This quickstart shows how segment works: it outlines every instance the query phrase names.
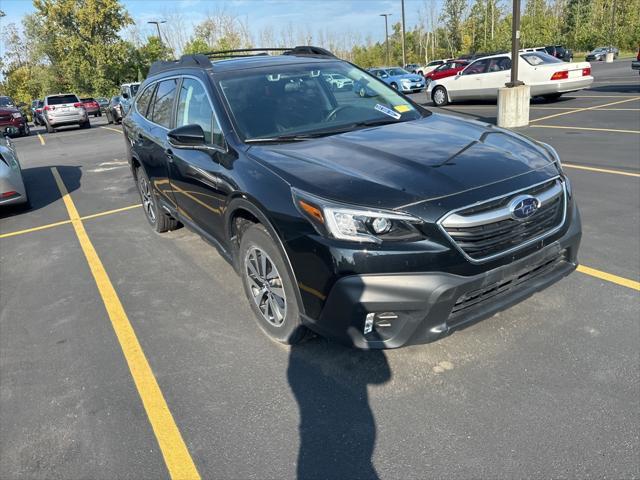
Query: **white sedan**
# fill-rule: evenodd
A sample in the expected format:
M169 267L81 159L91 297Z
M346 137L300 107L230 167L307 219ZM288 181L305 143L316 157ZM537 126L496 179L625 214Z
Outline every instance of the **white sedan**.
M427 94L437 106L442 106L454 101L496 99L498 95L498 89L503 87L510 81L511 69L511 55L507 53L480 58L471 63L462 71L455 76L445 78L434 81L428 86ZM520 52L518 78L531 88L531 97L541 96L549 100L557 99L564 93L572 92L586 88L592 84L594 79L591 73L591 66L589 62L580 62L568 63L542 52Z

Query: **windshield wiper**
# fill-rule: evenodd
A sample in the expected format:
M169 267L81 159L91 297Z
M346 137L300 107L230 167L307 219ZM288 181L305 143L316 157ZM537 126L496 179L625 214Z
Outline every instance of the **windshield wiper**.
M280 135L272 137L257 137L246 139L244 143L259 143L263 142L267 143L290 142L308 140L306 139L316 138L325 134L296 134Z

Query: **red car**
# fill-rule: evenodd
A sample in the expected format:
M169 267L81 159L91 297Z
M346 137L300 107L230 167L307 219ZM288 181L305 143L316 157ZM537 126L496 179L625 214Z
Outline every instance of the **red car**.
M441 65L429 73L425 74L425 78L427 85L432 81L456 75L460 71L461 71L468 65L468 61L464 60L452 60Z
M31 134L27 120L11 98L6 96L0 96L0 131L5 131L7 127L13 127L17 128L21 136L25 136Z
M88 116L91 115L95 117L102 115L101 111L100 106L94 98L90 97L88 98L82 98L80 99L85 108Z

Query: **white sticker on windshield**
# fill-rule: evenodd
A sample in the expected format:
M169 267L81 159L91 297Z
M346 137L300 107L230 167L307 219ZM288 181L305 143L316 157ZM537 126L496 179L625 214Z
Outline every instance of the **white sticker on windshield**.
M401 114L385 106L378 104L375 105L375 110L376 110L389 116L395 119L399 119L401 118Z

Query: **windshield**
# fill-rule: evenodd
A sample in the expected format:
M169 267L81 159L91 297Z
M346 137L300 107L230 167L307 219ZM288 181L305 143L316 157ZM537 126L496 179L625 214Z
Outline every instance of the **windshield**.
M15 105L13 101L10 97L4 96L0 96L0 107L6 107L13 106Z
M546 53L540 52L530 53L522 54L521 57L531 65L534 66L545 64L564 63L563 61Z
M387 70L388 74L392 76L395 76L406 75L410 73L401 68L392 68Z
M296 135L340 133L364 124L389 123L418 119L422 116L411 104L392 89L370 75L349 64L340 62L325 62L321 64L276 66L242 71L241 75L234 72L221 75L218 83L241 135L246 139L255 139ZM330 76L352 80L341 88L333 88L325 79Z

